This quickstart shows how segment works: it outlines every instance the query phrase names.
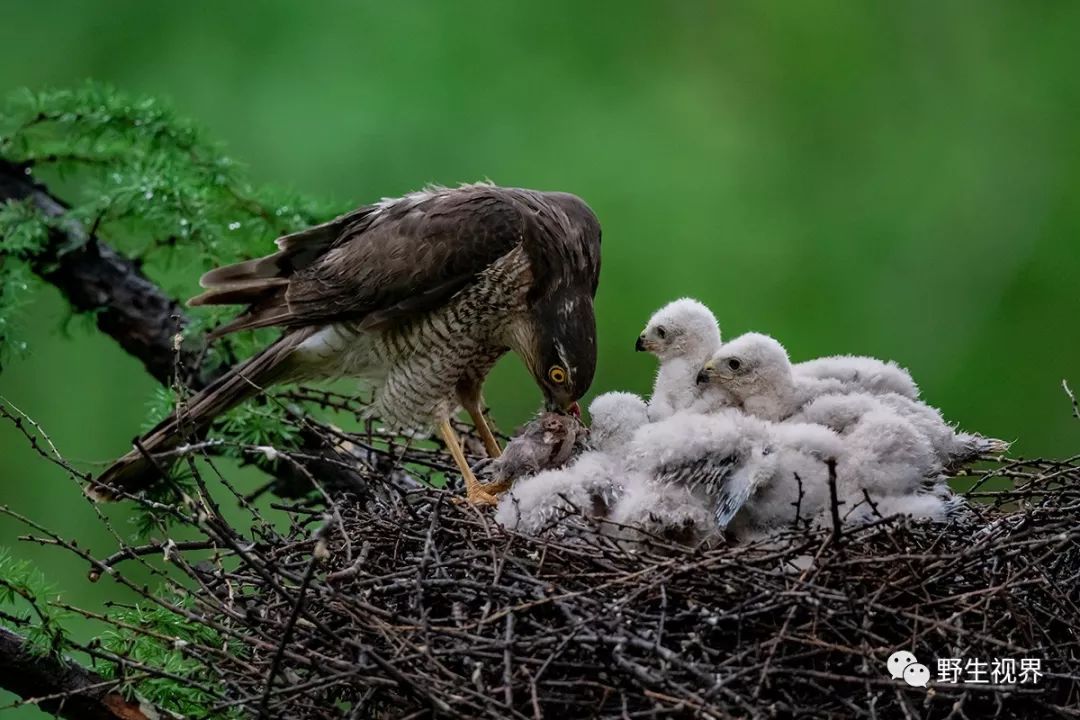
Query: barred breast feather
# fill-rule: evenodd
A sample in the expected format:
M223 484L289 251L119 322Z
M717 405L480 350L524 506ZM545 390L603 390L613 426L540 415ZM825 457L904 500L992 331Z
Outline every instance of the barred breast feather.
M358 377L373 391L373 402L367 411L391 427L414 430L428 430L434 420L450 417L458 409L457 388L462 381L481 381L509 348L508 331L523 310L529 279L528 259L519 246L482 273L475 282L458 292L447 304L410 321L384 329L366 329L350 323L329 324L302 344L298 351L323 378Z

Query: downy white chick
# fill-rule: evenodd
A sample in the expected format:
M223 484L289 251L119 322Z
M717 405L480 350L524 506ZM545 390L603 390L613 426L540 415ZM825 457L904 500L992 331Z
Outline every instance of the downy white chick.
M636 395L623 392L609 392L594 398L588 409L593 422L589 429L588 448L571 466L540 473L520 481L501 499L496 512L496 519L500 524L527 534L537 534L547 531L562 532L565 519L574 516L606 516L623 490L623 462L618 452L631 438L637 429L648 422L646 402Z
M857 519L867 504L872 506L886 498L910 497L924 492L935 483L940 476L943 468L928 440L911 422L890 409L877 409L866 413L842 436L847 453L837 466L838 483L842 488L848 504L843 514Z
M794 364L793 371L798 375L823 379L835 379L869 393L879 395L893 393L913 399L919 398L919 389L910 373L893 361L883 361L873 357L846 355L837 355L818 358Z
M849 522L862 522L894 514L903 514L936 520L944 520L955 501L947 485L941 480L944 458L920 424L927 416L918 410L926 405L897 395L873 396L862 393L825 395L812 401L788 422L799 421L819 424L840 432L846 451L837 464L838 489L845 502L841 514ZM886 402L887 398L895 399L895 403Z
M780 529L801 527L818 523L827 515L831 502L828 464L830 460L842 462L846 451L840 438L835 432L819 425L795 423L769 424L773 450L769 476L760 485L756 493L736 518L730 529L741 541ZM838 481L838 497L841 492Z
M827 526L831 524L833 492L830 487L829 460L835 461L837 512L843 524L858 524L897 513L940 521L948 514L949 488L935 486L930 478L938 467L927 460L931 453L927 443L907 421L888 411L880 414L867 414L844 437L821 425L789 421L771 426L776 457L773 476L763 483L738 516L730 529L741 540L749 540L784 529L808 525Z
M865 502L854 511L852 520L867 522L897 515L936 522L946 522L952 518L959 499L951 495L947 498L936 492L930 491L897 496L890 496L875 498L872 504Z
M855 425L843 440L840 448L830 451L836 461L838 494L846 506L844 514L850 514L861 501L864 490L874 497L899 496L917 492L942 469L929 443L910 422L891 410L883 409L868 414ZM856 393L857 388L834 378L824 379L795 375L783 345L767 336L751 332L725 344L703 368L698 379L705 383L717 384L727 389L748 414L777 423L792 417L813 400L824 395ZM775 430L779 447L793 440L784 433L805 432L812 437L816 433L805 427L797 431ZM820 480L822 470L807 461L797 458L791 461L809 469L814 468ZM806 498L808 513L812 516L817 512L815 496ZM819 432L814 441L823 448L829 442ZM802 487L820 488L822 483L815 481ZM758 519L757 525L767 524L766 519ZM765 503L762 507L771 508L775 503ZM799 418L813 423L814 418Z
M786 349L774 338L758 333L747 333L723 345L702 368L696 378L697 384L718 387L728 392L746 412L762 419L777 422L790 418L810 401L823 394L850 391L851 387L834 378L819 378L794 374Z
M970 460L982 453L1004 451L1009 445L1002 441L966 433L959 433L945 422L938 411L924 403L894 394L875 396L858 393L846 395L825 395L808 404L794 419L826 425L840 432L853 450L852 467L837 470L854 476L861 486L856 488L850 510L856 518L868 521L881 516L900 514L941 522L964 517L968 512L966 501L953 493L942 474L948 467Z
M744 540L789 527L831 522L832 492L829 481L829 461L835 461L838 510L843 522L863 522L873 514L865 499L867 494L887 510L900 506L904 497L912 511L935 516L941 504L927 510L915 506L933 501L916 500L936 468L928 443L907 421L888 410L865 416L844 437L824 426L806 423L769 423L731 409L708 415L682 413L639 429L627 449L627 463L641 474L628 480L625 495L617 501L610 520L631 527L620 535L633 538L635 532L696 543L723 529ZM712 522L703 526L704 511Z
M628 464L641 472L629 482L625 496L618 501L611 515L612 522L633 526L621 535L633 537L635 528L652 535L696 543L726 529L741 540L799 522L812 522L822 515L830 498L827 460L843 455L844 449L837 433L817 425L774 425L730 409L707 415L682 413L640 429L628 449Z
M721 335L715 316L705 305L694 299L684 298L669 303L654 313L637 340L635 350L653 353L660 362L649 405L649 419L653 422L664 419L681 410L705 412L733 403L723 389L698 387L695 382L696 376L701 367L721 346Z

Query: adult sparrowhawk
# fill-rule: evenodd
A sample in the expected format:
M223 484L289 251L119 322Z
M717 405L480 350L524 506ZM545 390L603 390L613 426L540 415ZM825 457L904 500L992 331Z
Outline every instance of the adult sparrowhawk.
M597 352L593 304L600 267L600 224L590 208L576 195L474 184L451 189L436 187L359 208L325 224L279 238L275 254L211 270L200 281L206 291L190 301L192 305L245 304L247 308L213 335L264 327L283 328L280 339L207 386L141 439L142 449L152 454L176 448L184 433L203 431L217 416L272 384L353 376L368 381L373 391L371 415L396 428L438 429L465 480L470 501L488 503L493 499L472 473L449 420L461 406L469 413L490 455L497 456L500 448L483 418L481 386L498 358L509 349L520 355L551 409L570 411L592 382ZM152 479L150 462L138 448L118 460L99 477L93 491L102 496L138 489Z

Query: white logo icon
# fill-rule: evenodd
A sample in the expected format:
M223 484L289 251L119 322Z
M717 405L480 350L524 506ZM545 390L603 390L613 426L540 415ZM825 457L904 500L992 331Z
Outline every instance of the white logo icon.
M917 662L907 665L903 672L903 678L906 683L913 687L927 687L930 676L930 672L927 666Z
M891 676L894 679L906 679L904 671L909 666L917 663L917 659L911 652L905 651L897 651L890 656L887 662L887 666ZM925 669L925 666L921 666Z

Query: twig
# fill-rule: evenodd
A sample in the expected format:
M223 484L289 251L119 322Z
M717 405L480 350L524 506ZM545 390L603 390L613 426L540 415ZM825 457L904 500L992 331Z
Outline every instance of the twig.
M1070 401L1072 408L1073 416L1078 419L1080 419L1080 404L1077 399L1077 398L1069 386L1067 380L1063 379L1062 384L1063 389Z
M311 581L318 558L314 553L308 562L303 579L282 634L278 647L274 654L264 685L264 689L259 705L259 718L269 717L269 700L275 678L278 674L285 651L290 641L303 604L305 595Z
M831 529L831 542L838 542L843 533L842 528L842 521L839 512L839 507L840 501L838 497L837 487L836 462L836 458L829 458L825 461L828 469L828 481L830 500L830 513L832 522Z

